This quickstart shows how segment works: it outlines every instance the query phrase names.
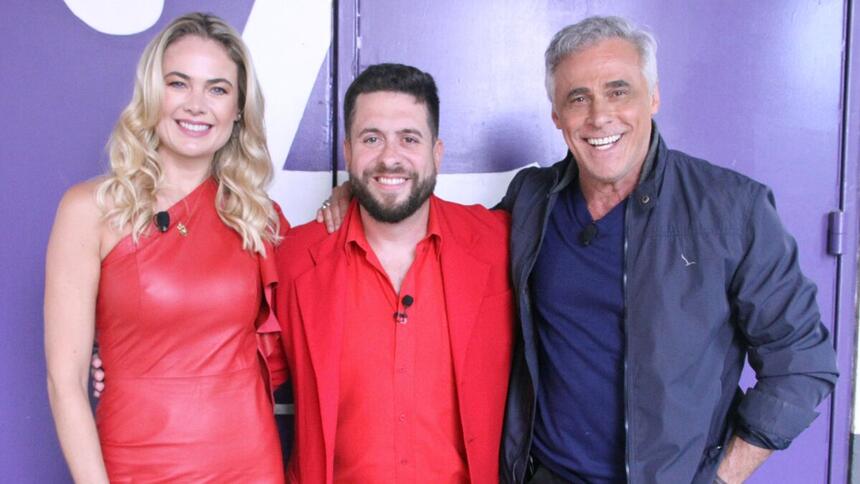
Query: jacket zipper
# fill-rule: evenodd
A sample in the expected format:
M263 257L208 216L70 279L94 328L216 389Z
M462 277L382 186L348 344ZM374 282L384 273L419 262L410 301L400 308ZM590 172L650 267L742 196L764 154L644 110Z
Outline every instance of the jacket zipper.
M630 341L630 334L628 320L628 310L629 306L628 301L627 280L628 258L628 238L632 201L634 197L630 197L625 211L625 215L623 243L623 260L622 283L623 301L624 305L623 312L623 327L625 336L624 361L623 365L624 377L624 406L625 410L624 419L625 441L625 469L627 484L631 483L631 479L630 466L632 450L632 445L630 437L630 393L631 378L628 365L629 353L631 348Z
M554 200L554 191L559 181L559 176L556 174L555 180L546 196L547 199L545 212L543 218L540 236L536 247L530 260L524 283L527 287L529 277L532 271L540 252L545 235L546 228ZM526 462L528 462L530 455L530 450L532 445L534 432L534 424L536 413L537 386L532 380L533 392L533 398L527 442L526 449L528 453L526 457ZM526 299L527 309L531 314L531 304L528 297ZM534 322L532 318L532 329L534 333ZM513 481L518 482L521 481L515 477Z

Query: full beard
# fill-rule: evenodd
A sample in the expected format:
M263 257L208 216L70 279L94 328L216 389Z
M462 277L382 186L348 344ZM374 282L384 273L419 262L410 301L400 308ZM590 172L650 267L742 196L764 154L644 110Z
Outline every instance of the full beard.
M368 214L377 221L392 224L401 222L416 212L432 194L435 188L436 178L435 170L425 178L419 178L414 172L408 174L414 183L407 199L399 204L387 204L383 201L376 198L369 189L370 180L373 176L386 175L402 175L407 173L402 169L395 169L382 172L369 173L365 172L362 177L350 172L350 182L353 195Z

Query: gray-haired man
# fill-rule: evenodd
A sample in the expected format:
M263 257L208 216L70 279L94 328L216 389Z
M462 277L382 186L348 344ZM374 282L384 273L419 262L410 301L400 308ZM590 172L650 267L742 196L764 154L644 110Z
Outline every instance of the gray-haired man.
M553 108L552 117L570 149L566 158L550 167L525 169L513 180L500 206L512 213L511 265L522 327L515 350L502 448L502 481L511 482L587 482L678 483L743 482L774 449L783 449L818 415L813 409L831 392L837 376L834 350L815 303L815 287L798 270L796 244L781 226L768 188L744 176L667 148L651 119L660 105L654 39L618 17L591 17L558 32L547 50L547 89ZM749 356L758 383L744 395L737 387L745 356Z

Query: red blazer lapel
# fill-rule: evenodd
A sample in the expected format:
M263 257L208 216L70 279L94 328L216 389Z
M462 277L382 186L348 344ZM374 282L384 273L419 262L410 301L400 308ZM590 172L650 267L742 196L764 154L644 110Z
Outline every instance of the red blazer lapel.
M296 290L307 349L315 378L320 406L320 413L327 467L332 466L338 410L340 361L344 320L344 307L342 303L347 291L347 269L345 255L343 249L343 238L340 233L335 237L326 238L319 244L309 249L315 265L314 269L304 274L296 280Z
M488 265L476 259L467 251L459 247L446 247L441 260L444 290L455 374L459 380L463 372L465 361L473 326L480 315L479 311L484 295L484 291L490 271Z
M469 226L457 226L456 220L446 215L446 202L434 196L431 199L431 210L435 210L438 218L443 244L441 263L445 298L455 373L461 376L472 330L480 309L490 271L490 266L472 255L476 242L474 233Z
M438 213L444 247L442 251L441 262L445 298L455 375L458 386L466 372L466 359L473 328L478 318L490 272L490 265L476 258L472 253L476 245L474 233L468 226L454 226L454 221L445 215L445 202L433 197L431 208ZM460 400L461 420L464 416L461 396ZM467 424L463 421L464 431Z

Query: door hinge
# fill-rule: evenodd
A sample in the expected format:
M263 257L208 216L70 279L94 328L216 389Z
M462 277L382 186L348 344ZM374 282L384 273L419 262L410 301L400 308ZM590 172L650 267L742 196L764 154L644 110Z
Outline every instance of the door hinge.
M843 255L844 224L844 212L840 211L831 211L828 215L828 229L827 252L830 255Z

